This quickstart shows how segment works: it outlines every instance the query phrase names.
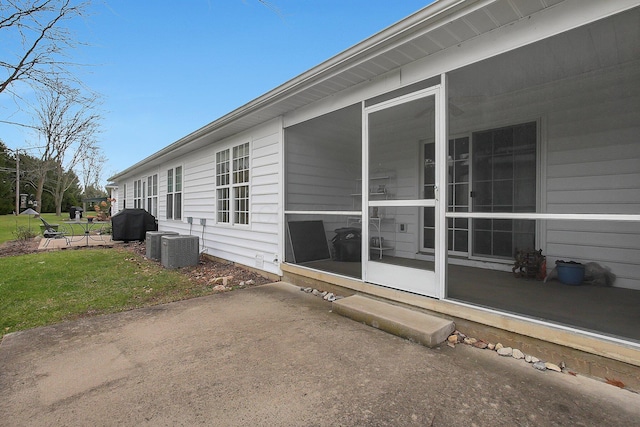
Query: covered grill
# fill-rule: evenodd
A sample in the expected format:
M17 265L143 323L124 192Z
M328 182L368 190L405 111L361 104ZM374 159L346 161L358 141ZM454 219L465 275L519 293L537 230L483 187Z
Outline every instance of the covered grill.
M124 209L111 217L112 227L112 239L119 241L144 241L146 236L146 231L157 231L158 227L155 217L143 209Z

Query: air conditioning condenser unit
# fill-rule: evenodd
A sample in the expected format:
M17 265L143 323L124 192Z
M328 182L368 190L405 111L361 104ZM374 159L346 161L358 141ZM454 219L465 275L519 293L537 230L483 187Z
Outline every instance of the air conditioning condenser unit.
M198 236L170 235L161 236L161 264L166 268L171 269L195 265L197 265L199 260L199 240Z
M160 261L161 257L161 237L165 235L178 235L178 232L166 231L147 231L146 234L145 245L146 243L146 257L156 261Z

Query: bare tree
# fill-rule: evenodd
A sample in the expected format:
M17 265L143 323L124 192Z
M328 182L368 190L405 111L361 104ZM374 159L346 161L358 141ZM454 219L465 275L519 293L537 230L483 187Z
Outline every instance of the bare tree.
M87 152L82 158L79 165L79 173L82 187L85 197L95 197L93 196L89 196L88 191L90 189L96 189L100 187L100 182L102 177L104 166L108 160L102 151L101 148L97 146L90 147Z
M62 201L64 194L75 182L77 175L70 172L80 164L82 160L96 153L97 147L97 136L100 131L101 116L96 112L98 101L96 95L83 95L80 90L66 87L63 91L64 84L60 83L49 90L43 92L38 96L39 104L35 112L37 120L33 127L37 130L39 141L39 158L38 167L30 170L30 176L36 191L36 200L41 207L42 194L45 190L53 195L56 207L56 214L60 216ZM53 171L53 180L50 176Z
M67 79L75 81L67 68L72 64L65 58L67 51L79 45L68 28L64 26L65 22L84 15L89 2L76 3L70 0L0 0L0 34L5 54L9 56L11 51L16 53L11 57L0 58L0 69L3 73L0 77L0 93L8 92L19 98L11 88L13 83L22 81L36 86L54 88L62 81Z

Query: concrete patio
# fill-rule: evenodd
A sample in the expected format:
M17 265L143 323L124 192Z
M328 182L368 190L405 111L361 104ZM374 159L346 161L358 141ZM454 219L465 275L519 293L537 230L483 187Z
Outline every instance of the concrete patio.
M111 235L92 235L88 236L78 235L73 236L68 236L69 240L62 238L41 238L38 248L40 250L45 250L62 249L82 247L93 246L112 246L124 243L123 242L112 240Z
M3 396L0 417L4 426L87 425L231 425L270 426L401 425L432 426L593 425L622 426L635 425L640 416L640 395L581 376L537 371L528 363L464 345L424 347L333 313L331 304L290 284L279 283L115 314L90 318L9 334L0 343L0 392Z

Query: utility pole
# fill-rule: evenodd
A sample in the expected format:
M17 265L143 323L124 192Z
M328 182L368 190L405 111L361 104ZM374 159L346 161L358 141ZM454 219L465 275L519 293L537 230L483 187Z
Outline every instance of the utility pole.
M15 215L18 215L20 211L19 212L20 202L20 180L19 159L19 149L16 149L16 190L15 211Z

